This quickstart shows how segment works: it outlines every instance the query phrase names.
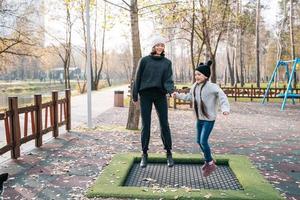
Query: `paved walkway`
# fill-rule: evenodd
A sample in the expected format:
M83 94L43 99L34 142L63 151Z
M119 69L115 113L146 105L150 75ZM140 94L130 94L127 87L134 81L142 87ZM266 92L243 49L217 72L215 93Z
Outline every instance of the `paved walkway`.
M10 173L10 179L5 185L4 199L85 199L84 194L87 189L95 180L101 171L110 161L114 154L122 152L137 152L140 148L140 137L139 132L125 130L128 108L111 108L94 118L95 128L90 131L83 126L76 127L69 133L61 134L58 139L52 140L38 149L34 149L19 159L2 164L1 171ZM289 106L285 112L280 112L280 104L270 104L263 106L258 103L232 103L232 114L227 118L219 116L210 140L214 154L222 154L227 153L247 155L265 178L270 181L281 194L288 199L300 199L300 150L299 146L300 142L299 132L300 128L300 105ZM174 110L170 109L169 116L170 125L173 137L173 144L174 153L199 153L199 149L195 142L194 118L191 110ZM153 111L152 136L150 146L150 152L164 153L159 133L158 119Z
M118 86L110 88L105 88L99 91L92 92L92 119L94 119L99 115L112 107L113 107L114 101L114 91L115 91L119 90L124 91L124 96L126 96L128 91L128 85L121 85L123 86ZM79 95L72 97L71 103L72 123L72 127L76 127L79 124L83 123L87 123L87 95L85 94L83 95Z

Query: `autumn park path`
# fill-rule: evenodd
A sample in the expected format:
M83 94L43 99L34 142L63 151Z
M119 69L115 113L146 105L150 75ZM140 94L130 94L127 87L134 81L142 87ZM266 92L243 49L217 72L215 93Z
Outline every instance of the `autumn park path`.
M108 110L101 112L94 119L95 126L92 130L86 129L84 125L78 123L77 127L73 126L73 130L68 133L62 134L56 139L50 141L38 149L34 149L22 156L16 161L10 161L1 165L1 170L10 173L10 180L5 184L4 199L88 199L84 196L87 189L95 180L101 171L116 153L127 152L138 152L140 148L140 139L139 132L129 131L125 129L127 118L128 108L118 108L110 106ZM210 140L214 155L227 153L247 155L260 172L281 194L289 199L300 199L300 150L299 146L300 142L300 105L288 105L286 111L280 111L280 104L272 104L262 105L258 103L231 102L232 113L227 117L219 116ZM174 153L199 153L199 149L195 142L194 118L191 109L181 109L176 110L170 109L169 116L170 127L172 132ZM160 138L158 121L155 112L153 112L152 134L149 151L163 153L162 143ZM99 99L98 107L102 105Z

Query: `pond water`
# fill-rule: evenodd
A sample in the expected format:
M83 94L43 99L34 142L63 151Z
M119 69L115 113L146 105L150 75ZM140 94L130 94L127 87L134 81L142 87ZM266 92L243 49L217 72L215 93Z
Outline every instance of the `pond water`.
M18 97L18 105L19 107L27 105L30 105L34 103L34 95L37 94L41 94L42 96L43 102L49 100L50 97L51 99L51 92L47 91L33 91L35 92L31 92L13 93L1 93L0 98L0 109L3 109L8 108L8 97ZM64 96L65 92L63 91L59 91L59 98L65 97Z

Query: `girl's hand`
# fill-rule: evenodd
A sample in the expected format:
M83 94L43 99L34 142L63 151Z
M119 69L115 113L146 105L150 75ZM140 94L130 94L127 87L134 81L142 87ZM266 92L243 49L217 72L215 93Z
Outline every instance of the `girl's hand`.
M171 94L172 98L176 98L176 94L177 96L176 92L174 92Z
M229 112L225 111L224 113L223 111L223 115L229 115Z

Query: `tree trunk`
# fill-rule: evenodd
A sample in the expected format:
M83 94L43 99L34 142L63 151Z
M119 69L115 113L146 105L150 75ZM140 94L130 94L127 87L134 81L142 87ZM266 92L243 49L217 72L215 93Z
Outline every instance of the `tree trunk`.
M85 8L84 7L84 3L81 2L81 13L82 27L84 40L85 48L85 65L86 67L87 57L87 37L86 30L85 21L84 12ZM91 86L93 86L93 79L94 81L93 70L92 61L91 59L90 67L91 73L90 71L91 77ZM91 51L90 53L92 53Z
M105 43L106 29L107 21L106 6L106 2L104 2L104 11L103 15L104 19L103 29L102 36L101 53L100 69L99 67L99 70L96 64L96 58L95 61L95 68L98 70L95 70L95 84L96 90L98 90L98 86L101 75L101 74L103 67L104 63L104 59L105 53L104 54L105 48ZM95 23L95 27L96 29L96 25ZM96 57L96 53L95 51L95 55ZM96 45L95 48L96 50ZM96 2L97 4L97 1Z
M291 54L292 60L295 60L295 45L294 36L294 32L293 27L294 29L293 20L294 22L293 17L293 12L294 8L293 4L294 0L290 0L290 36L291 50ZM295 69L293 76L294 80L293 84L294 83L293 87L296 88L297 84L297 80L296 71Z
M133 67L131 79L131 97L128 115L127 125L126 128L129 129L138 129L140 113L140 109L139 106L135 106L132 100L133 96L133 83L135 76L137 67L139 60L141 57L141 48L140 43L138 13L138 9L137 0L131 0L130 10L131 24L132 47L133 57Z
M231 62L230 55L230 28L231 14L230 17L228 21L227 28L227 37L226 48L226 52L227 64L226 69L228 69L228 71L230 79L231 86L234 86L235 79L234 78L234 70Z
M95 15L94 32L94 76L95 78L92 83L92 90L97 90L98 86L98 84L99 80L97 79L98 69L98 63L97 58L98 60L97 51L97 19L98 15L97 8L97 0L95 0Z
M283 0L284 17L280 25L280 30L279 28L277 39L277 60L281 60L282 58L282 47L283 39L281 35L282 35L284 28L286 24L287 18L287 8L286 3L287 3L286 1L288 0Z
M240 83L239 75L238 68L238 64L237 51L235 54L235 61L233 67L234 65L234 71L235 73L234 72L235 78L235 84Z
M228 65L225 65L223 77L224 86L225 85L227 84L227 71Z
M257 68L256 81L257 87L260 88L260 42L259 33L260 17L260 0L257 0L256 15L256 70Z
M217 80L216 73L216 55L218 47L220 41L224 31L225 31L225 20L228 13L228 0L226 0L224 3L225 6L222 11L222 22L220 26L221 27L218 31L220 32L215 37L212 35L212 31L210 31L210 26L209 24L212 19L210 19L210 13L209 11L212 7L211 8L212 4L211 5L209 1L207 1L209 7L208 8L206 13L203 5L200 0L200 4L202 12L202 27L203 37L205 42L206 48L209 54L210 58L213 62L212 66L211 67L211 76L210 78L211 82L216 83L216 78ZM215 41L212 40L216 38Z
M194 72L196 67L194 59L194 44L195 22L195 0L193 0L192 3L193 3L192 14L192 19L191 34L190 43L191 59L193 72ZM195 76L193 76L193 82L195 82Z
M71 55L71 42L72 26L71 21L70 8L68 3L65 4L66 8L66 32L65 39L66 37L65 43L66 41L64 48L64 56L62 55L60 56L63 62L64 70L64 79L65 89L71 89L70 82L69 71Z
M244 30L243 32L241 25L239 28L239 51L240 67L240 79L241 87L245 86L244 85L244 68L243 47L243 42ZM238 13L241 14L242 14L242 0L239 1L241 2L237 1L238 3Z
M230 57L229 53L229 49L227 47L227 64L230 77L231 86L235 85L234 84L234 76L233 71L231 65Z
M230 74L232 78L231 85L232 86L234 86L236 82L235 77L236 79L235 74L235 66L234 68L236 60L235 59L235 51L232 51L232 59L231 64L232 68L231 66L231 70Z

